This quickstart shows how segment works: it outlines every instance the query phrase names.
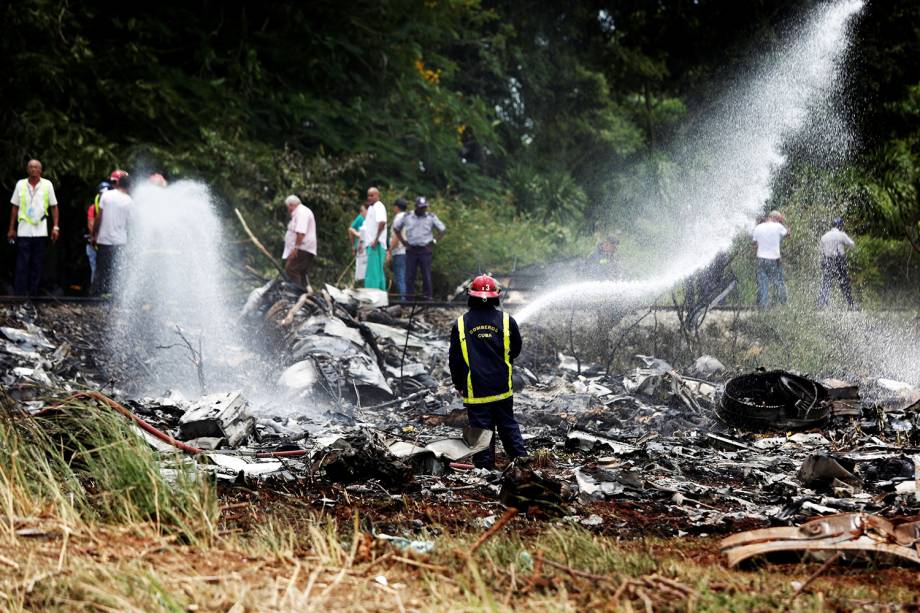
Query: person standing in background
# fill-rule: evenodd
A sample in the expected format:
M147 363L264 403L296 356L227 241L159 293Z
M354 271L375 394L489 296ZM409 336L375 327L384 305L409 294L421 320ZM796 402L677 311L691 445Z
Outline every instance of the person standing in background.
M93 231L96 215L99 209L99 205L102 194L111 189L111 184L107 181L102 181L97 187L97 193L93 203L89 205L87 212L87 218L86 253L90 268L91 275L90 280L90 287L92 287L95 281L97 262L97 249L93 242Z
M417 270L421 271L424 300L433 300L433 290L431 281L433 250L435 242L434 231L438 231L439 235L443 235L446 229L445 225L434 214L429 212L427 200L424 196L418 196L415 201L414 214L404 216L394 228L405 237L405 243L407 247L407 271L406 276L407 294L416 295L415 281Z
M370 288L386 290L386 282L384 270L386 247L384 243L387 236L387 214L385 206L380 200L379 190L375 187L370 187L367 192L367 213L362 230L367 256L367 268L364 286Z
M124 171L116 169L109 178L114 187L102 194L93 224L93 242L98 246L96 282L93 287L93 294L98 296L112 293L115 287L115 280L128 240L128 226L134 201L128 193L131 185L131 177Z
M835 280L839 283L841 291L851 310L856 310L856 306L852 296L846 251L855 247L855 243L843 230L844 223L842 218L835 218L832 223L832 228L821 237L819 245L821 256L822 281L819 299L819 307L823 308L827 306L830 289Z
M613 235L608 235L599 242L596 248L584 261L580 267L581 271L585 278L595 280L608 280L616 278L620 275L619 267L616 254L619 246L619 239Z
M780 245L783 238L790 235L789 227L785 224L784 216L778 211L774 210L769 213L767 220L757 225L754 229L752 235L757 261L757 282L758 286L757 305L762 309L769 307L769 289L770 285L776 286L775 298L777 303L784 305L787 301L787 293L781 260Z
M39 160L33 159L26 164L28 177L17 182L11 198L12 207L7 239L17 245L16 267L14 284L15 294L22 296L37 296L42 275L48 236L47 218L50 212L53 224L50 240L57 241L60 232L58 204L52 182L42 177L42 166Z
M349 241L351 242L355 260L355 285L363 282L366 274L367 260L367 254L363 244L362 230L367 212L367 207L365 203L361 203L358 208L358 214L352 223L348 230Z
M285 262L285 271L291 282L307 292L312 292L309 282L309 275L317 250L316 222L313 212L295 195L290 195L284 200L291 217L286 232L284 249L282 258Z
M397 198L394 204L395 211L393 229L391 233L389 248L386 261L391 262L394 284L400 297L400 301L405 301L407 293L406 287L406 248L401 235L396 229L396 225L399 224L402 217L406 215L407 203L405 199L401 198Z

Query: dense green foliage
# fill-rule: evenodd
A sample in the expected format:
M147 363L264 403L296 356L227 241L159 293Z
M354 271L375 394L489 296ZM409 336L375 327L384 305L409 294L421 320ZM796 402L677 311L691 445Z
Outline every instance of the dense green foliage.
M436 260L442 290L452 287L466 274L584 250L597 233L627 228L640 204L635 195L660 182L670 163L667 144L703 114L724 84L756 55L772 49L787 25L816 3L811 0L661 2L593 0L575 3L498 0L405 0L226 3L202 0L131 5L102 2L56 3L46 0L25 0L0 6L6 34L0 42L0 122L0 176L9 191L30 157L41 159L61 198L64 238L51 259L51 277L64 286L83 282L85 265L70 254L82 252L82 213L96 183L115 167L163 172L170 178L200 178L212 186L226 216L237 206L271 248L278 248L286 213L280 202L286 193L299 193L318 215L321 246L318 276L335 280L348 258L345 230L368 184L381 185L388 202L398 195L428 194L450 228ZM794 184L818 166L847 204L857 232L888 240L908 240L920 252L920 78L917 67L920 6L907 0L868 4L857 25L843 104L854 121L857 148L844 167L821 168L821 161L795 155L782 180ZM244 256L263 266L247 245ZM6 252L2 265L6 276L11 262Z

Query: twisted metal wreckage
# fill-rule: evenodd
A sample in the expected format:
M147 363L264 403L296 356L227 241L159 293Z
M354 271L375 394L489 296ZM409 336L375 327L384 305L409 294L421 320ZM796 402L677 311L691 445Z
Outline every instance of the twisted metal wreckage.
M162 453L163 463L190 462L228 488L238 483L282 490L304 484L323 485L314 503L321 507L349 504L358 496L368 500L397 499L406 494L435 503L463 503L479 524L494 527L500 503L534 518L556 517L599 531L629 535L654 532L663 536L732 534L721 543L730 565L778 551L870 551L917 563L920 538L917 455L920 451L920 390L881 378L853 384L832 380L820 382L782 371L750 373L737 377L708 355L683 374L662 360L638 355L639 366L624 376L576 374L565 355L537 355L526 347L516 366L516 409L532 456L512 463L502 472L473 469L461 461L490 444L492 433L467 429L462 403L451 390L446 365L450 313L437 309L409 315L373 292L334 289L308 296L276 281L253 291L241 315L241 324L278 354L268 400L249 401L243 391L219 391L191 401L173 390L158 398L142 397L126 375L106 394L78 390L105 390L111 374L149 366L116 362L93 350L99 305L0 306L0 374L6 392L24 412L48 414L55 406L46 398L79 392L132 418L138 434ZM582 364L582 374L602 371Z

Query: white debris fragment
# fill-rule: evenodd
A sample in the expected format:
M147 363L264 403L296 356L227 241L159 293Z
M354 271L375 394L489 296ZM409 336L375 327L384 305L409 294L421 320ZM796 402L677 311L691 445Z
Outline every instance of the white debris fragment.
M12 374L18 378L22 378L27 379L33 382L50 386L53 383L47 373L41 368L16 367L12 369Z
M380 308L389 306L387 291L371 288L340 289L325 283L325 290L332 299L339 304L348 305L360 304L371 307Z
M264 295L274 283L270 281L264 285L251 291L248 296L246 302L240 312L241 316L246 316L250 315L256 311Z
M359 347L364 347L364 341L360 333L357 329L349 327L340 319L336 318L328 318L323 329L323 333L329 336L333 336L347 339Z
M415 334L408 333L408 330L397 328L383 324L371 322L365 322L365 325L374 333L375 337L388 339L392 341L399 347L406 345L406 338L408 334L408 347L420 349L425 347L427 343L424 339Z
M701 355L694 363L691 369L692 373L699 377L708 378L724 372L726 368L723 363L716 358L710 355Z
M319 375L312 360L307 359L295 363L282 372L278 379L278 384L291 390L298 391L309 389L313 387L319 380Z
M916 388L910 384L892 379L880 378L876 382L878 386L888 391L899 393L909 393L916 390Z
M494 525L498 518L495 514L487 516L474 519L474 524L478 527L484 529L489 529Z
M216 466L238 473L241 472L249 476L263 475L283 469L283 465L280 460L268 459L246 458L238 456L216 453L208 453L203 456Z
M9 327L0 327L0 331L6 338L15 343L31 348L55 349L55 345L47 340L40 328L31 324L26 324L27 330Z

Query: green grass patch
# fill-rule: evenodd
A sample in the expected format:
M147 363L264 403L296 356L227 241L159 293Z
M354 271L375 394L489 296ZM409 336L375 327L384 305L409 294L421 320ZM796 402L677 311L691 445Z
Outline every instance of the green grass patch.
M122 416L89 400L72 399L59 402L54 409L38 417L32 417L13 408L7 403L0 419L0 437L5 442L0 451L0 500L7 518L51 514L67 524L98 521L116 524L152 523L157 530L177 534L190 541L201 542L213 537L216 530L217 504L214 487L181 455L165 461L136 433Z

